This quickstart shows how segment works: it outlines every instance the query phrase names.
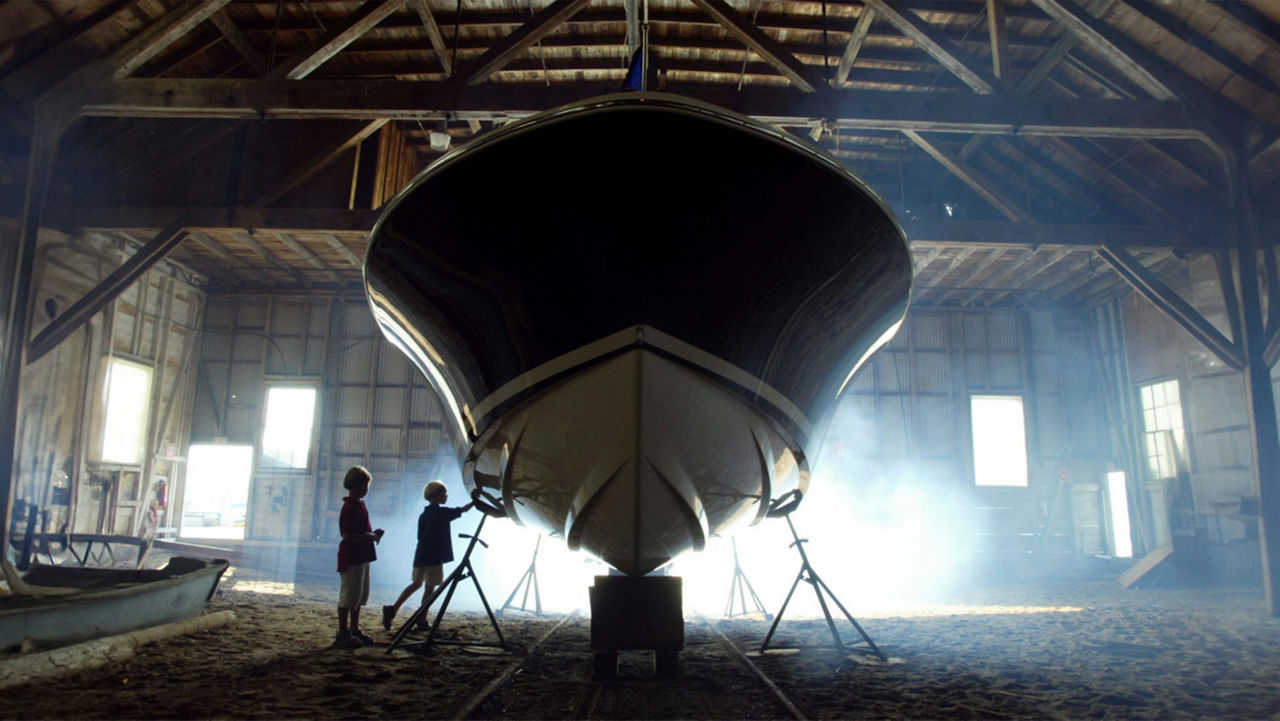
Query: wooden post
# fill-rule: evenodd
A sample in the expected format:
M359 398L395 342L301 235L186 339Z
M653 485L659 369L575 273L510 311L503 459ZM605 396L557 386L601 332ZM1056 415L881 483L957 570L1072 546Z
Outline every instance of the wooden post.
M15 487L19 452L18 417L21 406L22 377L26 363L32 311L34 261L43 207L55 163L58 144L67 116L37 106L33 129L20 226L18 246L11 257L13 262L13 280L10 287L3 359L0 363L0 499L3 503L3 514L0 518L0 558L6 558L10 529L9 525Z
M1249 195L1248 155L1242 146L1224 150L1230 193L1230 208L1236 237L1238 272L1237 293L1241 318L1246 407L1249 422L1253 469L1260 509L1259 532L1264 590L1269 615L1280 618L1280 431L1277 427L1275 402L1270 377L1270 369L1264 357L1267 342L1263 320L1257 257L1258 245ZM1269 313L1278 313L1280 309L1270 308Z

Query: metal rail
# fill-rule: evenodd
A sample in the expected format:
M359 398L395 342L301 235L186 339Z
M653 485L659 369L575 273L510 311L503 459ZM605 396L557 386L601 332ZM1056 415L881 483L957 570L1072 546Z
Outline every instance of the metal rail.
M762 681L795 719L802 721L808 719L805 715L778 685L771 679L748 657L714 624L704 616L699 615L699 619L709 627L715 634L719 643L725 648L742 664L746 667Z
M563 627L569 621L577 617L579 612L575 610L563 618L541 636L528 648L523 656L507 665L499 674L476 693L450 717L456 721L460 721L469 717L477 710L479 706L512 678L544 642Z

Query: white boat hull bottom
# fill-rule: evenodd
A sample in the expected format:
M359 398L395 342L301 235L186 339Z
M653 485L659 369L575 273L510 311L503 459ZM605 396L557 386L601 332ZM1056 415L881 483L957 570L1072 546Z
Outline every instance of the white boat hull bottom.
M702 549L709 536L733 525L761 519L770 497L808 480L786 443L750 405L701 372L646 348L632 348L556 383L507 414L476 444L475 481L482 487L500 487L508 513L519 522L565 538L570 548L588 551L624 573L642 576L685 551Z

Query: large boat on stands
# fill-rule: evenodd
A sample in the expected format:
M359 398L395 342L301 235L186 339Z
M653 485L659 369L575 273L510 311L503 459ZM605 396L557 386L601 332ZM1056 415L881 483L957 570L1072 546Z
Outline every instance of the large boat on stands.
M451 152L426 169L386 210L373 231L364 268L368 299L382 332L423 371L439 397L466 483L499 494L510 517L594 554L627 575L645 575L685 550L702 548L710 535L763 518L770 499L790 490L803 490L838 398L857 369L899 327L909 301L913 268L904 233L881 200L833 157L780 130L714 106L669 94L641 92L597 97L512 123Z

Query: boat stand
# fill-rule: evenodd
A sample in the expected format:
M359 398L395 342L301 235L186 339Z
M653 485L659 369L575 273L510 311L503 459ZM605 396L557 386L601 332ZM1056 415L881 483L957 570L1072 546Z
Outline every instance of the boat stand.
M730 592L723 616L727 618L758 613L763 614L766 619L773 619L772 615L767 612L741 567L736 546L736 538L731 538L734 563L734 570L730 585ZM734 613L735 600L739 602L742 611ZM749 595L753 608L749 610L747 603Z
M497 612L497 616L502 616L508 608L529 613L541 617L543 613L541 604L536 567L538 552L540 547L541 535L536 540L534 552L529 566L517 583L504 603ZM524 591L519 606L513 605L513 600L523 585ZM528 606L528 598L531 588L534 595L535 606L532 612Z
M774 649L786 648L790 649L803 648L803 646L771 646L770 642L799 583L803 581L809 584L813 589L826 620L836 650L842 652L850 651L872 655L883 661L889 661L887 657L843 605L812 567L802 545L809 540L800 538L789 514L798 506L801 495L799 491L791 491L771 503L768 517L784 517L795 540L790 545L796 548L801 558L802 564L790 589L760 648L761 653ZM826 600L828 595L861 637L862 641L846 643L841 637Z
M489 515L506 516L499 506L484 504L477 499L476 505L483 513L474 534L458 534L462 538L469 538L470 542L458 565L398 630L386 651L388 655L398 648L421 654L426 653L436 644L499 648L504 651L510 651L493 611L488 603L471 562L471 556L477 544L489 546L479 538ZM456 589L467 578L471 579L497 637L497 643L454 639L444 640L436 638L437 632ZM444 599L424 640L411 639L409 634L423 621L431 606L443 594Z

